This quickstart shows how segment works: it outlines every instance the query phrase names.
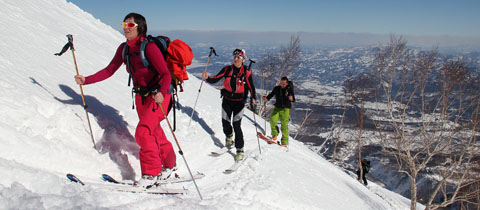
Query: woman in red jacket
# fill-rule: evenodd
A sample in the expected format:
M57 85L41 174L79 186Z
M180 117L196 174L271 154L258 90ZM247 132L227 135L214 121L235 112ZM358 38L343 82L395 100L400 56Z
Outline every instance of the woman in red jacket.
M141 149L139 153L142 177L136 184L147 189L159 180L168 178L175 169L176 161L176 156L171 143L167 139L159 123L165 118L162 111L158 110L160 104L165 111L168 108L171 95L168 91L171 83L171 77L165 61L162 54L159 49L155 44L147 44L145 51L145 55L154 68L156 72L153 71L144 66L139 55L140 47L142 41L146 40L147 26L145 18L141 14L131 13L124 18L123 27L124 36L127 38L126 44L123 43L117 48L116 53L109 65L105 68L92 75L85 77L81 75L75 76L76 84L87 85L102 81L113 75L123 63L122 52L124 47L128 47L127 60L126 58L127 71L132 77L134 85L135 101L137 113L140 120L137 126L135 134L135 138Z

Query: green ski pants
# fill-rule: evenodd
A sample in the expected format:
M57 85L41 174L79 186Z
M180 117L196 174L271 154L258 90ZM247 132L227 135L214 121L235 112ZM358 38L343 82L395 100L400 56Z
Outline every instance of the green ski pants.
M281 143L285 145L288 145L288 141L289 137L288 132L288 125L290 113L290 109L288 108L279 108L275 107L272 112L270 118L270 122L272 138L274 136L278 136L279 132L277 125L278 119L279 118L280 118L281 124L281 130L282 134Z

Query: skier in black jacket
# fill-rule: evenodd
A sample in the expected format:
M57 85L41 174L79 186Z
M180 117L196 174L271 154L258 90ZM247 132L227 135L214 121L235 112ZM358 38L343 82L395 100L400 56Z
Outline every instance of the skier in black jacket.
M360 177L360 170L361 169L357 170L357 177L359 178L356 178L360 181L361 178L362 178L365 186L369 185L368 184L366 177L366 175L369 171L370 167L370 161L366 160L368 159L363 159L361 162L361 166L363 171L362 176L362 177Z
M272 139L276 141L279 131L277 125L278 118L280 118L281 124L281 133L282 131L281 145L285 147L288 146L288 137L289 139L288 130L288 124L290 117L290 110L292 106L292 102L296 102L295 101L293 86L293 82L289 81L287 77L282 77L279 86L274 87L271 93L263 98L266 101L270 100L274 95L276 100L274 105L275 107L270 116L270 120Z

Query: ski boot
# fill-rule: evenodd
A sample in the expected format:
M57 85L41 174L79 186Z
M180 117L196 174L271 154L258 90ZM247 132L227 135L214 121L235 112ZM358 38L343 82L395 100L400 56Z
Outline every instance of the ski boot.
M273 136L271 139L274 141L272 142L278 143L277 140L277 136Z
M148 189L154 186L157 182L159 178L159 176L154 176L146 174L141 176L143 177L138 181L134 185L140 187L144 189Z
M244 159L244 152L243 148L237 148L235 159L235 161L240 161Z
M169 168L163 167L162 170L161 174L159 175L159 179L161 180L165 180L171 177L172 173L177 170L176 163L173 168ZM175 176L176 178L176 175Z
M231 135L227 136L226 137L226 142L225 146L229 148L233 145L233 132Z

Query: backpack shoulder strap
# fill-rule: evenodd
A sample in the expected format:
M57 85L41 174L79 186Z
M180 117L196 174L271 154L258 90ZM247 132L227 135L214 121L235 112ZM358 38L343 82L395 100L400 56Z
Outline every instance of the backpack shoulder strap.
M122 53L122 57L123 63L127 64L128 60L127 55L128 55L129 47L126 43L125 41L122 45L123 45Z
M242 64L243 72L241 78L242 76L242 81L247 81L248 79L249 74L251 73L247 66L246 66Z
M125 41L123 44L122 54L122 58L123 62L127 67L127 71L129 74L128 82L128 86L130 86L132 79L133 81L132 74L134 72L134 68L130 66L129 47Z
M231 73L233 73L233 64L231 65L229 65L226 70L224 75L225 79L227 77L231 77L230 74Z
M150 69L151 69L150 63L148 61L145 54L146 47L148 43L149 43L151 42L147 40L143 40L145 41L142 41L140 48L139 55L142 61L144 66Z

